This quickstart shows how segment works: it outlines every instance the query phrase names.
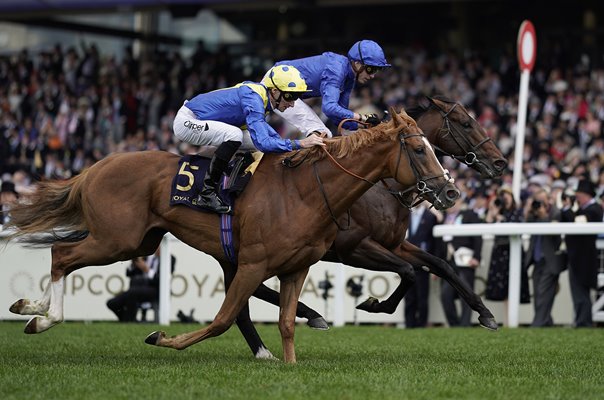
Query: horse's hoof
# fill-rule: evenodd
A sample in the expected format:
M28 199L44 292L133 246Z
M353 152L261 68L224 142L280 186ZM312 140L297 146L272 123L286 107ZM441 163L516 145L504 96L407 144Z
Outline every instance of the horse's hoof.
M374 309L377 304L379 304L379 300L374 297L370 297L362 303L356 306L357 309L362 310L369 312L375 312Z
M34 334L39 333L38 328L38 319L40 319L40 317L32 317L25 326L24 333L29 334Z
M163 336L163 332L159 331L155 331L147 336L145 340L145 343L156 346L159 345L160 340Z
M307 321L307 325L312 328L318 330L329 330L329 326L326 320L322 317L315 317L317 318L310 319Z
M267 348L263 347L262 347L256 352L255 357L256 359L269 360L278 360Z
M495 321L494 317L484 317L478 316L478 320L481 326L489 330L493 331L497 331L499 327L498 326L497 322Z
M9 310L10 312L15 314L22 315L22 312L26 305L27 301L28 300L23 299L19 299L10 306Z

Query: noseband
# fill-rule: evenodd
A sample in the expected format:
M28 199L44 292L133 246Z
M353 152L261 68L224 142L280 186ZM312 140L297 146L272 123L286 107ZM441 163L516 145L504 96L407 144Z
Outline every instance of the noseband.
M452 158L469 166L476 164L480 164L487 168L489 167L478 158L475 152L476 150L492 139L487 137L479 142L478 144L474 145L469 141L465 135L459 133L459 129L454 127L449 118L449 114L453 112L458 105L456 102L451 109L446 112L432 102L431 105L434 105L443 118L443 124L440 130L446 132L443 136L443 138L450 135L451 137L457 145L465 154L464 156L453 155L437 146L433 145L434 148Z

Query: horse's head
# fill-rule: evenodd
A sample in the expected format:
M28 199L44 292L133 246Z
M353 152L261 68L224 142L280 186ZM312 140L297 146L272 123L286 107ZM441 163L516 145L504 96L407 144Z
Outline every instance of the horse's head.
M500 151L487 135L485 131L475 119L470 116L465 108L460 104L440 98L428 98L430 105L417 119L419 124L423 127L430 141L435 148L478 171L484 179L500 177L507 166L507 162Z
M394 156L389 160L388 165L393 177L400 183L407 186L411 186L409 190L402 193L403 199L412 191L416 192L419 197L427 200L440 210L451 207L459 197L460 193L449 174L440 164L430 144L416 122L403 110L398 115L391 107L390 111L392 116L391 128L398 137L398 152L393 152Z

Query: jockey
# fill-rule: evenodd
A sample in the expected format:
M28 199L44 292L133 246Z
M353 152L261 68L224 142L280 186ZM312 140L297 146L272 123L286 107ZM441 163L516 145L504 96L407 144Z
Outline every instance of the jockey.
M301 140L282 139L276 131L266 122L265 117L269 111L283 111L292 106L302 94L307 92L307 85L296 67L281 65L272 68L267 74L267 80L262 83L244 82L232 87L198 95L192 99L185 102L176 115L173 127L175 135L182 141L196 145L209 145L217 147L205 177L197 203L204 208L219 213L228 213L232 210L220 198L217 193L218 183L231 158L241 145L244 150L258 149L263 152L285 152L324 144L322 138L315 135Z
M374 78L376 73L382 69L391 66L387 62L382 49L376 42L369 40L362 40L355 43L350 49L347 56L326 52L320 55L299 59L279 62L275 65L292 65L300 71L306 82L310 91L300 98L322 97L322 112L336 124L345 119L352 119L376 125L380 122L376 114L367 114L363 115L355 113L348 109L350 95L356 82L363 84ZM308 105L299 99L292 108L277 113L307 136L314 132L325 133L331 138L331 133L325 125ZM343 126L347 129L353 130L357 128L357 124L348 122ZM263 82L267 80L266 75Z

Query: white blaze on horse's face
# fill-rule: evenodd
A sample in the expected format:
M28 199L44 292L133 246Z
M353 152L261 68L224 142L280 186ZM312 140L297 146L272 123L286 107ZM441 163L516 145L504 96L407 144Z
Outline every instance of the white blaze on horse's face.
M430 142L428 141L426 136L422 136L421 139L423 140L425 148L429 150L428 151L432 153L432 154L436 159L436 156L433 148ZM443 175L446 173L448 174L448 171L444 170L444 169L440 163L439 161L438 163L440 168Z

